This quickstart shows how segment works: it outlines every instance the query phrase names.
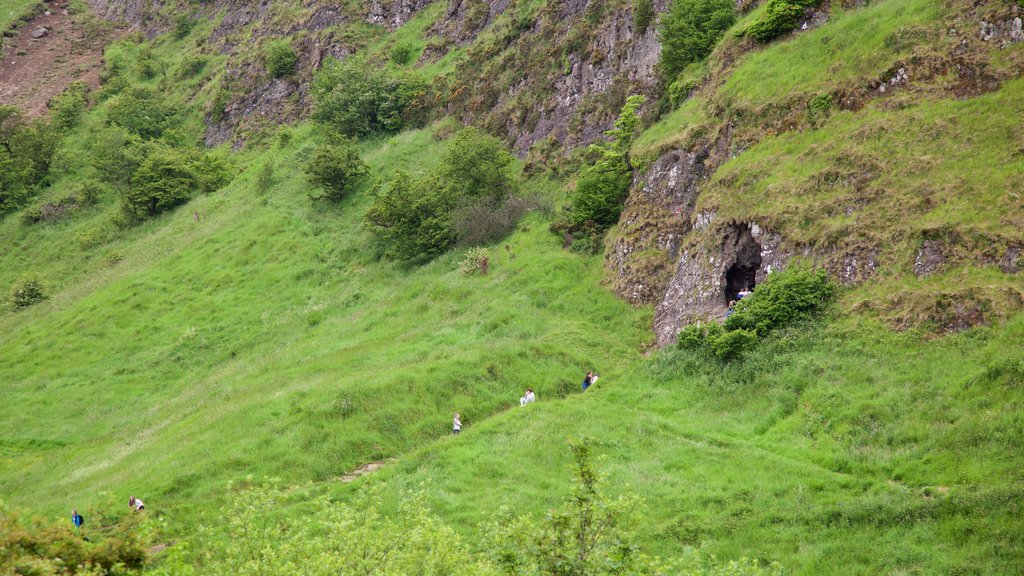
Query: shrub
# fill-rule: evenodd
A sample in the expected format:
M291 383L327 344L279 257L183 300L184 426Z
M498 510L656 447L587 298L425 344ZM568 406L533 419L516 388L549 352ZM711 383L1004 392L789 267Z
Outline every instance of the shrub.
M89 90L88 85L82 82L74 82L63 92L50 101L49 106L52 111L51 117L53 125L59 130L66 131L77 125L86 109Z
M122 187L130 185L132 178L145 156L144 146L140 138L122 128L116 127L110 127L96 133L90 153L90 161L105 181L115 186Z
M745 34L750 36L761 42L768 42L796 29L808 8L816 6L821 0L768 0L764 17L752 23L744 30Z
M50 201L29 208L22 215L22 222L26 224L33 224L45 221L52 221L65 217L82 208L95 204L107 188L103 183L92 179L85 179L80 182L69 192Z
M456 207L452 215L452 226L459 246L471 246L491 243L505 237L513 231L524 213L530 209L530 202L520 198L505 199L501 200L485 198Z
M378 184L373 190L374 201L365 217L379 238L390 245L396 258L408 260L421 257L432 257L442 253L455 244L456 236L451 225L451 213L455 204L449 190L434 174L415 182L405 171L400 171L386 184Z
M515 189L515 181L511 171L513 158L507 147L498 139L474 127L467 127L456 133L449 142L444 154L438 171L441 179L452 186L455 196L462 198L480 198L484 197L499 198L510 197Z
M89 539L84 539L80 533L75 533L64 523L57 523L37 517L28 517L13 511L0 508L0 574L105 576L135 574L140 573L146 561L146 551L131 519L100 527L97 517L96 527L89 529ZM86 517L92 516L87 510Z
M836 288L829 280L824 270L814 271L807 267L794 266L784 271L772 273L764 283L758 285L754 293L739 301L734 308L734 312L725 322L725 328L730 331L737 330L746 330L755 332L762 337L774 330L784 327L824 309L835 296Z
M754 331L743 329L737 329L724 331L714 336L707 339L708 347L711 353L720 360L725 361L729 361L737 358L744 352L752 348L757 344L758 338L758 334Z
M350 57L343 61L330 58L314 76L311 91L314 101L313 118L345 135L357 137L380 132L396 132L405 127L415 127L423 124L427 118L427 84L413 75L400 72L372 63L364 57Z
M188 201L199 186L188 157L184 152L164 145L153 148L141 163L132 180L132 184L122 195L122 208L126 216L133 221L141 220Z
M654 19L655 15L653 0L633 0L633 21L635 33L639 34L645 32Z
M413 50L412 44L408 42L403 41L397 43L391 48L389 56L392 63L399 66L407 64L412 56Z
M16 209L24 205L35 192L35 187L42 182L49 170L60 135L53 127L41 121L27 122L18 109L8 106L0 106L0 214Z
M284 41L279 40L271 43L268 47L265 59L268 72L275 78L280 78L293 72L298 59L296 54L291 45Z
M466 275L471 275L478 272L485 276L488 272L490 259L490 251L482 247L476 247L467 251L460 264L460 271Z
M343 140L337 143L321 146L317 149L312 158L305 166L304 170L308 181L325 193L315 197L323 197L335 201L341 200L345 194L368 175L368 167L361 159L355 146L351 141Z
M607 133L614 140L598 145L592 145L591 151L598 156L598 160L582 170L564 220L566 230L572 233L584 232L590 227L599 235L618 221L632 181L632 168L629 158L629 149L639 127L638 111L644 101L644 96L629 96L612 130Z
M172 124L174 116L173 111L154 91L143 87L130 87L112 99L107 106L107 118L110 125L121 127L138 136L145 139L152 139L159 138Z
M710 348L710 342L718 338L724 331L722 325L715 322L705 322L698 324L692 324L685 327L681 330L677 338L677 346L681 349L697 351L706 350Z
M178 40L183 39L188 36L191 31L194 27L196 23L195 19L182 13L175 18L175 24L173 30L173 37Z
M663 77L669 84L690 64L701 61L709 55L720 38L736 19L734 0L672 0L668 10L662 17L659 24L659 35L662 45L660 66Z
M20 310L46 300L48 296L44 285L38 277L34 276L28 276L12 288L11 297L12 306L14 310Z
M232 181L234 174L234 168L224 155L216 153L205 153L200 155L191 162L191 169L194 175L197 189L203 193L212 193L222 188Z
M405 172L397 174L388 185L378 185L374 190L374 202L366 216L375 234L394 248L394 255L404 259L435 256L447 250L458 242L469 245L497 240L512 230L527 205L515 197L516 183L512 173L512 156L501 141L475 128L464 128L451 139L438 167L434 172L415 182Z
M207 63L206 57L190 55L183 58L178 67L175 74L175 78L179 80L183 80L194 77L203 71Z

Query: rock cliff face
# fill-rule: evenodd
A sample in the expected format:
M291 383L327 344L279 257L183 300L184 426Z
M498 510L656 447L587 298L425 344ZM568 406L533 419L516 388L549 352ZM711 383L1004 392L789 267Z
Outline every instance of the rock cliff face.
M642 30L635 29L631 3L582 2L577 0L558 0L548 3L533 19L522 19L509 9L517 4L508 0L492 0L482 3L451 0L446 17L433 28L442 41L427 57L434 58L473 39L490 25L496 40L471 50L469 59L459 69L449 109L467 121L482 124L495 133L504 134L522 156L537 142L554 141L564 150L594 141L608 129L629 94L652 94L657 84L656 67L661 51L653 24ZM664 10L665 1L655 2L655 10Z

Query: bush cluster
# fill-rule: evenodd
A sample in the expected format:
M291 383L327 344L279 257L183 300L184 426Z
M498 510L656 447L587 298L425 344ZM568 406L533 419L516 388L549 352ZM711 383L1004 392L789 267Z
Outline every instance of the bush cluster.
M271 43L268 47L265 59L267 70L273 78L279 78L290 74L294 71L298 58L294 50L291 45L284 41L279 40Z
M591 145L590 153L598 159L581 170L575 191L570 198L568 207L563 211L552 225L552 230L556 232L567 232L577 238L594 236L594 240L617 222L625 203L632 180L632 168L629 151L640 124L638 112L645 100L643 96L635 95L628 98L612 130L607 132L612 141Z
M424 124L429 115L428 88L427 84L411 73L402 72L370 61L364 57L350 57L343 61L328 59L323 66L314 76L311 91L314 101L313 118L345 136L360 137L375 133L392 133L407 127L416 127Z
M745 30L745 34L752 37L761 42L768 42L796 29L808 8L818 5L821 0L768 0L764 17L750 24Z
M476 247L467 251L460 264L460 271L465 275L472 275L478 272L484 276L488 273L490 262L490 254L489 250L483 247Z
M41 280L35 276L30 276L18 283L12 288L11 297L11 304L14 310L18 310L23 309L43 301L48 297L45 287Z
M52 125L39 120L29 121L24 118L18 109L8 106L0 106L0 215L21 207L34 195L48 173L60 136L59 131Z
M86 179L81 181L68 192L53 199L33 206L25 210L21 217L23 224L34 224L46 221L53 221L69 216L76 211L88 206L94 205L108 188L103 183L92 179Z
M0 574L37 575L58 575L109 576L141 573L146 561L146 552L142 542L130 522L118 523L111 527L91 529L89 541L68 528L66 523L56 523L36 517L28 517L19 513L0 508Z
M419 180L400 170L389 182L378 184L373 191L375 199L366 216L375 234L390 247L394 256L403 259L437 256L459 243L469 245L494 240L511 230L520 212L521 201L515 198L516 181L512 173L512 157L506 146L499 140L471 126L460 131L451 140L438 168ZM473 218L489 210L498 215L492 219L477 221Z
M368 167L362 160L354 143L346 139L342 139L336 142L321 146L317 149L310 161L304 166L304 171L309 182L323 192L322 196L314 194L314 197L321 197L334 201L339 201L357 184L369 174Z
M672 0L667 12L661 17L658 30L662 48L660 67L662 75L668 85L674 82L679 74L691 64L702 61L709 55L720 38L736 20L735 4L733 0Z
M173 146L157 141L144 141L113 129L96 140L98 148L94 148L94 162L99 167L107 168L108 181L120 187L122 210L130 222L137 222L184 203L191 199L195 193L210 193L229 183L233 176L233 168L225 158L213 153L204 153Z
M823 270L815 271L807 267L794 266L786 270L773 273L754 293L736 303L733 312L722 325L714 322L686 326L678 336L677 345L683 349L704 351L724 362L735 359L773 331L780 329L821 312L835 297L836 289Z

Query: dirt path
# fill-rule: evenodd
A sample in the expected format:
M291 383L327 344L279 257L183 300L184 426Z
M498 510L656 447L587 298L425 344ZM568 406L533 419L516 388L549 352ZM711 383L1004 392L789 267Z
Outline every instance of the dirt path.
M30 117L44 115L47 111L47 102L54 96L60 94L71 82L84 81L94 89L100 85L99 72L102 65L102 50L123 32L97 26L87 27L68 10L70 0L52 0L46 3L46 12L24 23L15 36L4 40L3 57L0 61L0 105L12 105L20 108Z

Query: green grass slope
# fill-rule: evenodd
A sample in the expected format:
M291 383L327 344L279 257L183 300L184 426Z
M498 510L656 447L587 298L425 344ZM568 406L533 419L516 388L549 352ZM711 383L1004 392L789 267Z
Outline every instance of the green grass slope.
M632 309L600 288L597 262L563 252L540 218L528 217L506 248L495 251L489 276L468 278L457 271L458 254L413 268L375 261L360 220L369 198L364 194L336 207L311 202L297 166L310 147L299 136L294 147L271 152L251 162L275 161L278 184L263 196L254 193L247 173L229 188L143 226L103 250L116 251L121 260L79 278L33 309L1 316L0 367L5 379L0 421L0 484L11 503L53 513L99 503L106 493L147 493L152 506L186 519L202 512L194 502L218 492L230 479L247 474L277 476L292 482L335 478L367 462L388 458L449 432L452 411L459 410L468 425L513 405L526 386L552 398L572 392L579 373L594 365L613 373L632 359L646 340L647 311ZM440 146L426 130L367 145L366 159L379 174L407 164L407 153L423 154ZM41 256L73 244L74 225L40 235L9 217L0 228L4 243Z
M933 340L914 334L893 334L880 326L841 321L800 327L774 338L728 367L687 351L664 351L623 374L605 378L585 394L512 411L412 455L370 481L396 492L426 485L435 507L470 536L501 506L538 516L569 494L570 455L566 440L590 437L609 474L610 492L633 492L643 498L643 542L666 557L679 555L690 546L727 558L746 556L780 563L790 574L1014 574L1024 570L1024 547L1019 533L1023 476L1018 445L1024 436L1024 353L1018 344L1024 336L1024 318L1019 316L1005 325Z

